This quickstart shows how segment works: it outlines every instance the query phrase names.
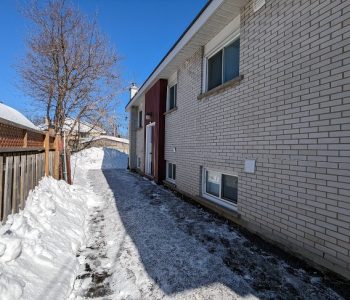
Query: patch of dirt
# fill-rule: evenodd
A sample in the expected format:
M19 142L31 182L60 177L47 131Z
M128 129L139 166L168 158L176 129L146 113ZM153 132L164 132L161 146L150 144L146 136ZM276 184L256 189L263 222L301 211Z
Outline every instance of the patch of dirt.
M103 239L103 229L106 227L103 223L105 219L102 213L100 211L97 216L92 217L90 220L90 231L93 237L86 249L77 254L77 257L84 255L85 259L81 273L76 278L76 282L81 282L81 286L83 286L83 281L90 277L89 285L82 287L80 293L79 291L80 296L87 298L93 298L104 297L112 294L109 283L107 279L112 275L106 271L101 269L101 261L105 258L107 258L106 251L106 243Z

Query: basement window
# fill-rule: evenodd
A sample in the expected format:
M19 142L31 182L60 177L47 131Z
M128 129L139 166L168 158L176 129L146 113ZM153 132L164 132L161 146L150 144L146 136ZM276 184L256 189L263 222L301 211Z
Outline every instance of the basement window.
M141 166L141 158L139 157L137 157L137 168L139 168L140 170Z
M238 37L236 40L221 49L213 55L207 59L207 91L208 91L218 86L239 76L239 69L240 47L240 40Z
M166 166L166 179L171 182L175 182L176 178L176 165L172 163L168 162Z
M238 193L238 176L226 174L220 172L204 169L203 180L203 196L211 200L219 200L235 206L237 205Z

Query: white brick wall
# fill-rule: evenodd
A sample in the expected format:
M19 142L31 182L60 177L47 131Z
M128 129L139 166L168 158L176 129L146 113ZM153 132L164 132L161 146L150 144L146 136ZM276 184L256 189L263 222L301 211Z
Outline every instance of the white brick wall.
M138 117L139 111L142 111L143 119L144 122L145 113L144 112L144 100L138 106L134 106L131 108L129 126L129 134L130 148L129 159L130 169L137 169L137 161L139 157L141 159L141 163L140 170L144 172L144 127L138 128Z
M144 131L145 129L143 124L143 127L139 128L136 129L136 159L139 157L141 159L141 163L140 170L143 171L144 171L144 161L145 157L144 152ZM138 112L141 111L142 111L142 122L144 123L145 114L144 109L144 103L142 102L138 108Z
M202 48L197 53L178 69L178 109L166 116L165 159L177 164L177 187L196 196L200 193L200 167L204 166L239 174L239 193L238 210L247 226L257 231L324 266L350 277L350 67L350 2L346 0L330 1L309 1L267 0L266 5L254 14L251 1L241 12L241 73L245 77L239 85L197 101L201 88ZM258 160L256 174L243 173L243 162L249 158ZM173 146L178 150L174 154Z

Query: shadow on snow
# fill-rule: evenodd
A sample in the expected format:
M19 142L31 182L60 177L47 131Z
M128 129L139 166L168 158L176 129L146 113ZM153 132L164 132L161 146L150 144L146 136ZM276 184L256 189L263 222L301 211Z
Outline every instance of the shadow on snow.
M123 170L106 170L102 171L116 199L116 206L126 231L136 246L145 269L150 277L155 281L165 294L169 295L218 283L222 283L240 296L254 295L263 299L338 299L337 295L326 285L331 285L330 281L313 269L305 271L305 264L298 260L287 256L288 263L280 257L281 253L272 246L265 243L257 237L244 234L225 220L210 213L198 206L181 200L172 193L160 187L141 177Z

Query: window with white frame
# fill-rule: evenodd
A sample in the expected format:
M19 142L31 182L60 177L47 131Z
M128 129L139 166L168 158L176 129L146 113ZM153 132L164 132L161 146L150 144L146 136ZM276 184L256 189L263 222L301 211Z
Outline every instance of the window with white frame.
M175 182L176 178L176 165L172 163L168 162L167 161L166 170L166 179L169 181Z
M239 68L240 46L240 40L241 39L237 38L222 48L214 54L207 58L207 89L208 91L222 84L239 76Z
M167 95L166 102L166 110L168 111L173 109L176 108L177 104L177 72L176 70L168 79Z
M175 108L176 107L177 95L177 84L173 84L175 85L170 86L168 92L168 97L167 110L170 110Z
M220 172L204 169L203 176L203 196L204 196L210 199L216 199L224 201L229 203L235 205L237 204L238 194L238 177L233 175L225 174Z
M138 114L138 128L141 128L142 126L142 111L139 111Z
M141 168L141 158L139 157L137 157L137 168Z

